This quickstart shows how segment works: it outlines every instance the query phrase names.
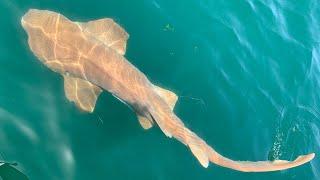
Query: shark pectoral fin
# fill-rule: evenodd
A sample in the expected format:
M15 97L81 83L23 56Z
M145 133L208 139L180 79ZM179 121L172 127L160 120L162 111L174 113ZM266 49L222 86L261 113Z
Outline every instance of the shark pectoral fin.
M153 125L153 121L148 119L149 118L147 118L143 116L137 115L139 122L142 127L147 130L148 129L150 129Z
M164 89L160 87L154 85L154 87L157 93L165 100L172 110L173 110L176 103L178 99L178 96L174 93L166 89Z
M82 110L86 112L93 112L93 111L95 107L96 101L98 97L102 91L99 87L85 80L64 75L64 88L66 96L69 101L74 102L77 107Z
M105 44L118 52L119 54L124 55L126 50L126 46L127 40L129 37L128 33L119 25L111 19L109 18L102 18L104 19L93 20L95 21L90 21L86 23L80 23L83 28L84 33L86 33L93 36Z

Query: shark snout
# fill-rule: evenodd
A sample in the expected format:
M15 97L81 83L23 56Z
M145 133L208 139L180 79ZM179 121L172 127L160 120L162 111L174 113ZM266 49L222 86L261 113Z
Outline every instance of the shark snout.
M27 25L30 25L35 24L36 21L41 18L46 10L30 9L22 16L21 20L21 24L24 29L28 28L27 27Z
M23 17L21 19L21 24L24 30L25 28L26 30L26 23Z
M36 10L32 9L30 9L22 16L21 20L21 24L22 26L26 31L27 25L28 24L29 24L28 20L34 16L34 13L32 13Z

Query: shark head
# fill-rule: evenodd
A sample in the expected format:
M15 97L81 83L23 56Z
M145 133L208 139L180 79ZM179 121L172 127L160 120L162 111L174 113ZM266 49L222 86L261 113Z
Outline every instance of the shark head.
M27 13L25 13L21 19L21 24L23 28L26 32L28 36L28 43L32 52L39 58L36 58L46 65L49 65L48 62L52 61L55 57L53 49L54 49L54 42L56 21L57 14L53 12L45 10L30 9ZM62 68L57 66L53 66L49 68L55 71L61 72Z
M52 70L61 74L67 74L73 71L77 71L80 69L77 67L67 67L71 65L78 57L79 51L74 46L81 43L77 42L77 40L81 39L78 32L80 31L78 26L71 24L69 20L63 17L59 14L51 11L45 10L30 9L25 13L21 19L21 24L23 28L26 32L28 36L28 43L31 50L37 58L41 62Z

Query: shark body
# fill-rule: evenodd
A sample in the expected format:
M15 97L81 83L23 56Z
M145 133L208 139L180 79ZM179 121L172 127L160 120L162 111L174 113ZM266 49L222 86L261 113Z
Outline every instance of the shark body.
M168 90L158 87L150 82L147 77L127 60L124 56L126 48L126 42L129 36L122 28L111 19L105 18L87 22L73 22L62 15L53 11L31 9L21 18L21 23L28 35L28 43L31 50L45 66L64 76L64 87L67 98L75 103L77 107L88 112L93 112L95 105L97 99L102 90L106 90L131 107L137 115L140 123L144 129L150 129L155 123L159 126L166 136L175 138L190 148L191 151L203 167L208 167L210 161L218 165L240 171L253 172L273 171L286 169L298 166L310 161L314 158L314 153L300 156L293 161L278 160L274 161L260 161L256 162L244 161L234 161L223 156L218 153L203 140L185 126L183 122L177 117L173 111L174 106L178 98L174 93Z

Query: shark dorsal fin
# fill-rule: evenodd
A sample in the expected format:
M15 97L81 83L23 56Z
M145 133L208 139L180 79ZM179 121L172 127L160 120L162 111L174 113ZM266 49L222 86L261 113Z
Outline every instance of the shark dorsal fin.
M154 88L155 90L161 98L165 99L164 100L168 105L173 110L176 103L178 99L178 96L174 93L170 91L154 85ZM137 115L138 117L139 122L141 126L145 129L150 129L153 125L154 123L151 117L148 118L143 116ZM169 133L165 134L170 137L171 137L171 134ZM165 129L161 129L165 132L166 132Z
M98 97L102 91L101 88L93 84L88 81L81 79L64 75L64 88L66 96L69 101L74 102L77 107L82 110L86 112L93 112L93 111L95 107L96 101Z
M82 27L84 32L89 34L93 36L97 39L105 44L118 52L119 54L124 55L126 50L126 46L127 40L129 36L127 32L119 25L110 18L105 18L96 20L92 21L89 21L85 23L80 23Z
M176 103L178 99L178 96L174 93L166 89L156 86L154 86L155 89L158 94L165 100L172 110L173 110Z

